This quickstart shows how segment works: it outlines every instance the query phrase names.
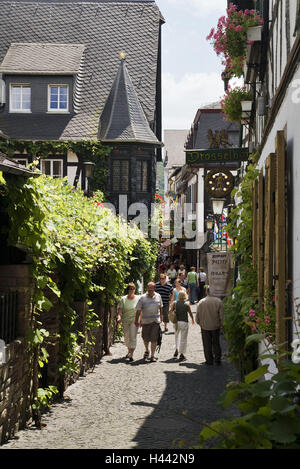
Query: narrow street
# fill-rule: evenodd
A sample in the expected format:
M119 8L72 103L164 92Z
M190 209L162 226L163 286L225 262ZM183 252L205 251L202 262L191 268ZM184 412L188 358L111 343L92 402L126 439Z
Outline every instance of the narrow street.
M227 382L236 378L236 373L225 357L221 366L208 367L202 364L204 358L199 325L190 325L187 354L187 360L183 362L173 360L174 336L172 324L164 336L158 362L154 363L145 363L142 359L144 349L140 333L134 362L127 364L124 359L126 347L120 341L111 347L112 356L105 356L96 368L67 389L64 402L55 403L43 418L43 423L47 425L41 430L30 427L18 433L15 438L3 445L1 449L157 449L174 449L174 440L183 439L188 442L187 447L196 444L202 421L210 422L226 415L216 403ZM188 417L183 415L184 410L188 412ZM197 306L193 306L194 313Z

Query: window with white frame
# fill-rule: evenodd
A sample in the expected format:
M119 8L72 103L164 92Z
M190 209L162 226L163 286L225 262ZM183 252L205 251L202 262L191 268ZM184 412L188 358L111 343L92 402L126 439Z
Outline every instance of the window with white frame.
M63 176L63 161L58 159L42 159L41 162L41 172L46 175L50 176L54 178L62 178Z
M48 88L48 111L51 112L68 112L68 85L49 85Z
M10 112L31 112L31 86L26 84L10 84Z

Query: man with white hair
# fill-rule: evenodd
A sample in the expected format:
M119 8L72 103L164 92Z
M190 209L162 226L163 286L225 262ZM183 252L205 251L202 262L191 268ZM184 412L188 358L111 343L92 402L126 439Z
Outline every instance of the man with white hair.
M195 316L196 323L200 325L204 350L204 354L206 360L205 365L213 365L214 361L216 365L221 365L221 357L222 353L220 343L220 331L224 323L224 306L221 300L216 297L210 296L209 291L209 286L206 289L206 297L204 298L198 303L196 317Z
M151 354L150 361L155 363L156 359L154 355L157 345L160 323L163 319L163 304L162 299L159 293L155 292L155 283L151 282L147 286L147 292L140 297L136 307L136 318L135 323L138 328L140 324L139 320L141 317L142 331L142 337L144 342L145 348L144 358L145 360L149 358L149 343L151 343Z

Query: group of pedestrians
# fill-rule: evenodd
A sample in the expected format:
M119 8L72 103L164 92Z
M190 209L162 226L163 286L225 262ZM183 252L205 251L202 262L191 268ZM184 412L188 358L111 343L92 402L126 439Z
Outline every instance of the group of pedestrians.
M190 298L194 299L191 287L195 276L189 274L196 271L191 269L186 279L183 270L179 273L172 284L166 272L159 272L159 279L158 283L150 282L147 286L147 292L142 295L135 295L135 284L129 283L127 290L127 294L121 298L118 307L118 323L122 322L124 331L124 340L128 350L125 358L130 362L134 361L133 356L136 346L138 329L142 327L142 337L145 348L143 359L152 362L158 361L155 355L160 332L168 332L169 323L172 314L172 318L175 335L173 359L186 360L187 341L190 319L193 326L195 322L200 326L201 330L206 365L221 364L220 334L224 321L224 308L221 299L210 296L208 285L205 291L207 295L198 302L195 320L189 303L195 303L188 300L187 290L190 292ZM164 323L164 331L161 331L160 323ZM196 286L200 283L196 276Z

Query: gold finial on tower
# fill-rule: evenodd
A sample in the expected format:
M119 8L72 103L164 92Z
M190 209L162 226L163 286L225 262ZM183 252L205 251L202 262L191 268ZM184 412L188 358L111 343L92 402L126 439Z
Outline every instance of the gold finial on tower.
M122 50L119 54L121 60L125 60L126 58L126 53L123 51Z

